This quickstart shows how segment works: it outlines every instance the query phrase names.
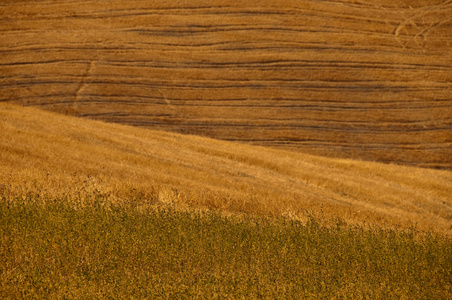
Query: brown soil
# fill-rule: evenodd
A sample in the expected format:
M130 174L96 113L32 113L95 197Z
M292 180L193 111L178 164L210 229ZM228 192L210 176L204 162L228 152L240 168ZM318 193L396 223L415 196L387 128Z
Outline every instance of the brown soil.
M0 101L8 101L27 106L35 106L72 115L170 131L200 135L329 156L388 162L452 170L452 1L370 1L353 0L333 1L248 1L227 0L205 1L126 1L122 0L96 1L53 0L49 1L3 0L0 4Z

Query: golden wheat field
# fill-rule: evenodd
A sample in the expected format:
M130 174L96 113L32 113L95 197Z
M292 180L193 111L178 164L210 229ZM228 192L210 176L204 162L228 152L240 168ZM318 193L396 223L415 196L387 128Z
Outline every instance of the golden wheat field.
M436 0L409 1L363 0L322 1L312 0L257 1L217 0L171 1L77 0L33 1L3 0L0 4L0 100L27 106L34 106L70 115L174 132L191 134L328 156L452 170L452 1Z
M278 149L217 140L191 135L184 135L72 117L9 104L0 104L0 192L5 197L64 199L83 202L83 198L97 195L112 202L135 200L143 201L143 205L156 204L175 205L179 207L216 209L225 212L285 216L302 220L310 215L323 218L327 224L339 218L350 224L369 224L398 228L416 227L420 230L431 230L448 235L452 234L452 175L450 171L342 159L328 158Z
M1 190L3 194L27 196L75 197L97 193L117 201L131 196L154 201L229 211L284 215L302 218L309 214L320 214L330 220L339 217L351 223L365 222L450 232L452 224L451 190L452 146L452 1L179 1L64 1L3 1L0 5L0 95L1 109ZM31 106L81 118L72 118L27 108ZM94 119L119 125L83 120Z
M452 287L452 0L247 0L154 0L1 0L0 5L0 293L4 299L109 299L113 298L166 299L450 299Z

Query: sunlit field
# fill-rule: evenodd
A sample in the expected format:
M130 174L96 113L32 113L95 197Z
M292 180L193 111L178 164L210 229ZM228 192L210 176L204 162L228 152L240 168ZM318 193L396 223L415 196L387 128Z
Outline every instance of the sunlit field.
M7 298L144 298L229 299L320 298L446 299L451 297L452 244L451 239L451 172L376 163L331 159L209 139L148 130L69 117L3 103L0 107L0 181L0 293Z
M1 0L0 5L0 249L0 299L452 299L452 38L452 1L436 0L391 1L387 0L259 0L165 1L117 0Z
M52 1L4 0L0 4L0 75L0 101L7 101L82 117L162 130L287 149L318 155L446 169L452 170L452 144L450 132L452 105L450 99L452 88L452 18L452 2L440 0L393 1L387 0L351 0L329 1L294 0L217 0L207 1L56 0Z
M394 228L408 228L415 227L420 230L431 230L450 235L452 228L452 175L450 171L437 170L369 162L327 158L280 150L234 143L187 135L182 135L76 118L8 104L0 104L0 191L7 197L35 197L76 199L98 195L114 203L129 198L156 199L161 203L174 203L180 206L215 209L231 213L244 213L283 216L305 220L307 213L321 216L327 220L340 218L351 224L381 224Z
M144 206L139 202L127 202L120 206L109 203L108 199L94 197L81 206L58 199L0 199L0 291L3 298L90 299L122 298L183 299L320 299L449 299L452 295L452 241L437 235L419 235L414 231L392 231L374 227L365 228L346 225L338 219L336 225L328 228L320 225L316 219L311 219L306 223L285 218L252 217L248 215L225 216L213 211L183 211L167 206Z

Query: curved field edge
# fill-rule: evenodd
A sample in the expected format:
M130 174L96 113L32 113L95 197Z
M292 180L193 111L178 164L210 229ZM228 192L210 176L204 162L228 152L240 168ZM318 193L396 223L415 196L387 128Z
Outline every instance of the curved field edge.
M186 207L210 208L232 213L241 212L265 215L287 216L304 220L308 214L320 216L327 220L341 218L348 223L355 224L366 223L405 228L415 227L421 230L433 230L447 234L451 234L452 216L452 172L445 171L349 160L327 158L193 136L149 130L76 118L9 104L0 104L0 195L6 197L37 198L58 198L77 201L94 197L98 195L112 203L137 199L143 203L157 202Z
M450 35L452 28L452 2L441 0L403 1L361 1L351 0L329 1L293 0L278 1L194 0L189 2L101 0L4 1L0 5L0 100L28 106L38 106L46 109L83 117L215 138L289 149L328 156L394 163L452 170L451 118L452 114L452 47Z

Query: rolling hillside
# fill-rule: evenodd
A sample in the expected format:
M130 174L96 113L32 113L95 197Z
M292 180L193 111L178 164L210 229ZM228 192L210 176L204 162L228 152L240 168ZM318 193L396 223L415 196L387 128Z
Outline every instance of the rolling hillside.
M410 1L368 0L317 1L313 0L257 1L216 0L212 1L188 1L60 0L50 1L2 0L0 7L0 101L32 106L76 116L169 131L294 150L298 152L452 170L452 1L436 0ZM234 172L235 168L225 165L222 172ZM260 148L248 148L259 152L274 153ZM149 134L175 138L154 132ZM330 193L319 189L317 193ZM306 194L317 197L306 190ZM283 154L292 157L296 154Z
M309 215L320 217L328 224L339 218L351 224L371 224L405 228L413 226L423 230L432 230L450 235L452 230L452 173L447 171L341 159L326 158L277 149L217 140L196 136L179 134L89 120L3 103L0 108L0 198L9 199L16 197L32 200L41 198L64 199L83 204L84 198L99 196L112 202L135 201L140 205L174 205L178 207L207 208L233 213L269 214L304 219Z

